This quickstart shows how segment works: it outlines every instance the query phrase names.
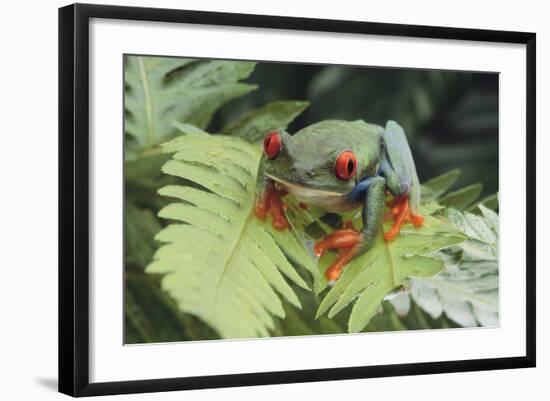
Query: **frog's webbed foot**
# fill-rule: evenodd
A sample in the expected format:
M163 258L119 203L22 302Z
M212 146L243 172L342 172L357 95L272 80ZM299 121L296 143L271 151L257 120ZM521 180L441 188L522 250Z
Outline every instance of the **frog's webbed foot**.
M255 210L256 216L261 220L265 220L267 214L270 214L272 218L272 226L278 230L283 230L289 227L289 224L285 214L287 206L281 198L288 193L283 189L278 189L273 182L269 182L266 186L262 194L259 194L256 201Z
M395 197L386 205L390 207L390 212L386 213L385 219L393 219L394 223L392 227L388 232L384 233L384 238L387 242L393 240L399 233L401 228L407 221L412 223L416 227L420 227L423 223L425 219L421 216L413 213L410 208L409 195L401 195Z
M325 276L329 282L335 282L340 276L343 269L347 264L357 253L363 241L363 236L361 232L354 229L350 221L343 225L343 228L335 231L320 241L315 244L314 249L315 254L319 257L323 255L327 250L338 249L338 257L325 271Z

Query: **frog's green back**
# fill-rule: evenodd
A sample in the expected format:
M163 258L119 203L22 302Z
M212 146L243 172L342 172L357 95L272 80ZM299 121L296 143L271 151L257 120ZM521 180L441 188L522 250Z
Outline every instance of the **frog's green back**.
M333 145L335 140L338 143L348 140L361 143L365 142L365 137L371 138L379 142L383 135L383 129L381 126L367 123L362 120L349 121L339 120L326 120L310 125L296 132L293 136L296 142L307 139L313 133L324 141L329 141Z

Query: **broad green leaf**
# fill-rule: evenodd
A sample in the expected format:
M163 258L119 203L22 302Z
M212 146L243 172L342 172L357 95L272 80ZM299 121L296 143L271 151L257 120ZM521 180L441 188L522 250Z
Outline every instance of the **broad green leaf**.
M174 132L173 121L185 122L204 128L209 122L214 112L224 104L231 100L244 95L255 89L256 86L237 82L248 77L254 69L255 63L249 62L214 60L196 60L192 59L140 56L125 56L125 131L136 141L132 149L150 147L167 139Z
M468 209L466 210L473 213L479 213L478 204L482 204L493 210L498 209L498 194L491 195L481 200L477 200L481 193L483 188L481 184L474 184L452 192L446 193L453 185L457 180L461 173L459 169L455 169L427 181L422 186L422 201L426 203L436 201L441 205L454 208L460 210Z
M160 211L159 215L174 222L158 233L157 238L163 244L156 253L153 261L147 268L147 272L163 274L162 286L177 302L180 310L197 316L214 328L224 338L267 336L274 327L273 316L285 317L281 297L299 309L301 303L287 281L288 280L303 288L309 288L290 262L289 258L315 274L317 270L312 259L292 231L275 231L269 221L259 221L253 213L256 177L261 152L258 147L240 139L221 135L183 135L164 144L163 150L174 155L163 167L164 173L192 182L196 186L171 185L160 189L159 193L176 200Z
M252 142L257 142L264 138L267 132L277 129L286 129L291 122L309 106L309 102L303 101L277 101L268 104L247 114L224 127L221 134L237 136Z
M432 276L440 272L444 266L443 261L433 257L432 253L460 243L466 239L443 218L426 215L424 225L420 228L416 229L408 225L403 228L399 237L390 242L385 241L380 230L376 243L372 248L363 255L351 261L344 270L342 275L325 296L317 313L318 317L328 311L328 316L332 317L354 301L347 329L351 332L361 331L375 314L387 294L400 287L407 287L410 278ZM327 267L331 260L327 257L320 265L322 272ZM391 227L389 222L383 227L386 231Z
M409 313L411 306L411 302L410 295L408 291L398 291L392 293L385 298L393 307L396 313L400 316L405 316Z
M425 279L411 281L411 295L415 302L435 319L441 316L443 312L451 319L463 327L484 326L491 326L498 325L498 311L499 307L498 296L498 262L486 260L484 261L465 261L453 269L449 269L437 276Z
M469 206L478 198L482 191L482 184L478 183L465 187L453 192L447 194L439 199L438 202L442 205L460 210L466 209Z
M494 326L499 324L499 300L498 239L499 227L497 214L480 204L481 217L470 213L462 213L449 209L449 217L453 222L469 239L459 245L462 254L451 254L443 255L446 267L442 273L434 277L411 280L410 295L414 301L418 305L434 319L440 318L444 314L462 327L483 326Z
M422 198L423 202L428 202L437 200L440 196L446 192L456 181L460 175L460 170L454 169L442 175L429 180L422 184Z
M498 193L494 194L486 197L478 201L473 205L467 209L468 212L477 214L481 213L478 205L482 205L491 210L496 211L498 208L499 204Z

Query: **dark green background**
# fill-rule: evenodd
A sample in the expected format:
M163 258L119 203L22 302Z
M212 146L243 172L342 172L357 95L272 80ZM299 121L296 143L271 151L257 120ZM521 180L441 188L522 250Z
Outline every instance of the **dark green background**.
M390 118L401 124L407 132L421 182L454 168L460 168L463 172L455 187L482 181L484 188L484 196L498 192L498 74L429 70L267 63L259 63L251 76L245 82L259 84L259 89L244 97L228 104L217 113L209 128L209 132L216 132L226 123L245 113L271 101L282 100L308 100L312 104L288 129L293 132L312 123L330 118L351 120L362 119L368 122L384 125Z

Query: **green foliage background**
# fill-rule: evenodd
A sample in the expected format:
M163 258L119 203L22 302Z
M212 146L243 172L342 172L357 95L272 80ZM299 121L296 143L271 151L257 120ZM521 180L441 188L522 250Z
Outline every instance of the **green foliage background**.
M499 216L475 206L481 197L488 208L497 209L495 194L498 190L498 78L496 74L265 63L128 56L125 62L125 339L126 343L158 342L209 339L237 336L243 327L220 326L200 312L201 299L193 310L190 298L179 299L166 283L166 267L158 263L160 243L177 239L173 222L181 211L174 211L173 197L186 201L209 183L198 184L193 172L169 169L173 153L162 153L161 145L185 135L199 136L197 151L181 155L184 161L193 160L207 132L244 137L252 148L267 130L288 125L291 132L317 121L330 118L360 119L383 125L388 118L398 121L405 129L412 146L426 202L437 202L433 213L441 213L440 207L452 207L448 216L458 234L469 240L436 255L445 267L441 273L428 279L412 279L410 289L389 294L366 325L357 326L361 332L456 327L496 324L498 317L498 239L494 234ZM271 336L340 333L347 332L352 311L351 304L342 306L337 314L318 313L326 293L312 289L314 273L302 257L302 263L287 266L281 258L275 264L285 275L286 296L281 299L280 310L272 310L274 318L266 317L259 334ZM307 230L321 232L332 229L340 223L338 216L314 216L308 221L300 221ZM274 238L276 246L295 246L281 238ZM186 208L184 222L190 212Z

